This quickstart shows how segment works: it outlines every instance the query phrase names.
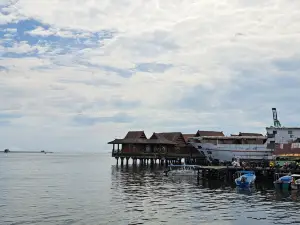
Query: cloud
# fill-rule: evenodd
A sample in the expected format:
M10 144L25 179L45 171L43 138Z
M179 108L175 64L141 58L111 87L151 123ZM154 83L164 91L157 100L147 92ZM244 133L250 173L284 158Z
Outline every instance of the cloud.
M112 116L100 117L79 116L77 116L74 118L74 122L78 125L89 126L94 125L98 123L129 123L133 121L135 117L131 117L131 116L124 113L119 113Z
M58 150L79 149L105 149L107 141L116 137L123 137L128 129L143 130L149 133L156 131L180 131L193 133L198 129L212 129L223 130L226 134L242 131L264 132L264 127L272 123L271 107L277 107L281 124L299 126L297 99L299 95L299 52L300 40L299 36L300 2L294 1L225 1L209 0L194 2L185 0L181 1L105 1L98 5L95 1L79 0L75 2L71 0L34 1L23 0L21 1L0 1L0 109L6 113L21 114L21 118L2 119L9 122L0 131L4 141L0 147L6 148L15 144L21 148L39 148L45 143ZM38 141L34 143L27 141L33 138Z
M5 66L0 66L0 71L8 71L8 68L4 67Z
M153 63L139 63L138 65L137 63L136 70L143 72L161 73L166 71L168 69L172 67L173 66L169 64Z
M279 69L283 71L296 71L300 70L300 64L299 66L300 60L300 58L298 57L289 57L289 58L282 59L284 58L274 60L274 65Z
M17 119L22 117L22 115L21 114L9 113L0 113L0 127L11 126L14 119Z
M23 117L21 116L23 115L15 114L1 113L0 114L0 120L3 119L11 119Z

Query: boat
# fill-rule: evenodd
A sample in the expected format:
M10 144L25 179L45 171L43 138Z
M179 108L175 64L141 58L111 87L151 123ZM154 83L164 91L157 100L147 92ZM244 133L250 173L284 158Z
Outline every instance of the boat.
M256 179L256 176L254 171L246 171L242 170L244 171L239 171L237 172L238 176L239 177L235 179L235 182L236 186L241 187L248 187L253 186L254 183Z
M267 136L207 136L203 136L201 137L196 137L190 138L189 143L201 153L206 156L206 159L210 162L216 161L225 163L226 162L231 162L236 159L243 160L272 160L273 158L272 154L273 150L267 148Z
M283 150L286 145L290 145L294 148L298 147L300 150L300 143L291 143L298 139L300 140L300 127L282 127L277 118L276 108L272 108L273 116L274 126L266 127L266 135L254 133L240 133L237 135L226 136L221 132L205 132L209 135L199 135L195 137L190 137L188 140L188 144L192 146L205 156L208 162L230 163L237 158L244 161L269 161L274 160L275 156L274 151L278 148Z
M289 174L281 173L275 173L275 181L273 182L274 186L276 189L289 190L291 189L291 183L293 180L293 178L289 172ZM285 176L282 176L283 175Z
M191 176L199 174L197 172L197 168L201 167L198 165L185 165L187 164L180 165L176 165L170 164L172 165L169 165L167 170L165 171L164 172L166 176L171 175L187 176Z

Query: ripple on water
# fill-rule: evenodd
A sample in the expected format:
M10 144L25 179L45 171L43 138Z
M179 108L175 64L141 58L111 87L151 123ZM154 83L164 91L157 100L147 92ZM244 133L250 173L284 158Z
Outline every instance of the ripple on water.
M224 183L215 181L202 181L198 184L195 178L166 177L162 175L162 168L153 169L128 166L123 168L111 165L110 156L85 155L45 156L26 156L22 157L12 156L7 159L0 158L0 188L1 192L0 199L0 225L7 225L38 224L81 225L85 224L94 225L110 224L117 225L140 224L181 224L188 225L193 224L251 225L256 223L263 224L295 224L299 223L298 211L300 207L298 193L278 193L272 190L248 192L238 192L234 187L225 187Z

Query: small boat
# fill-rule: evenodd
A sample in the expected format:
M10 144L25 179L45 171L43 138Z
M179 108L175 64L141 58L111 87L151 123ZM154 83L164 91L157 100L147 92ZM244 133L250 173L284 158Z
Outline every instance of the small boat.
M238 176L239 177L235 179L235 181L236 185L240 187L249 187L253 185L256 179L256 176L254 171L246 171L242 170L244 171L239 171L237 172Z
M201 166L195 165L185 165L187 164L180 165L176 165L170 164L172 165L169 165L167 170L163 172L166 174L164 175L175 175L186 176L197 175L197 168Z
M279 173L275 173L275 181L273 182L276 189L289 190L291 189L291 184L293 180L293 178L289 172L289 174ZM285 176L282 176L283 175Z

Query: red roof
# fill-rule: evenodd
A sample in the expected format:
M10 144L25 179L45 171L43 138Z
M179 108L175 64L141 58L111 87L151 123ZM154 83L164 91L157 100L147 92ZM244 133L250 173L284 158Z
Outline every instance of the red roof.
M194 137L195 137L195 134L183 134L184 140L187 142L189 138Z
M198 130L195 136L225 136L223 132L224 131L202 131Z
M146 139L146 135L145 135L144 131L129 131L125 137L124 139L138 139L143 138L141 139Z

